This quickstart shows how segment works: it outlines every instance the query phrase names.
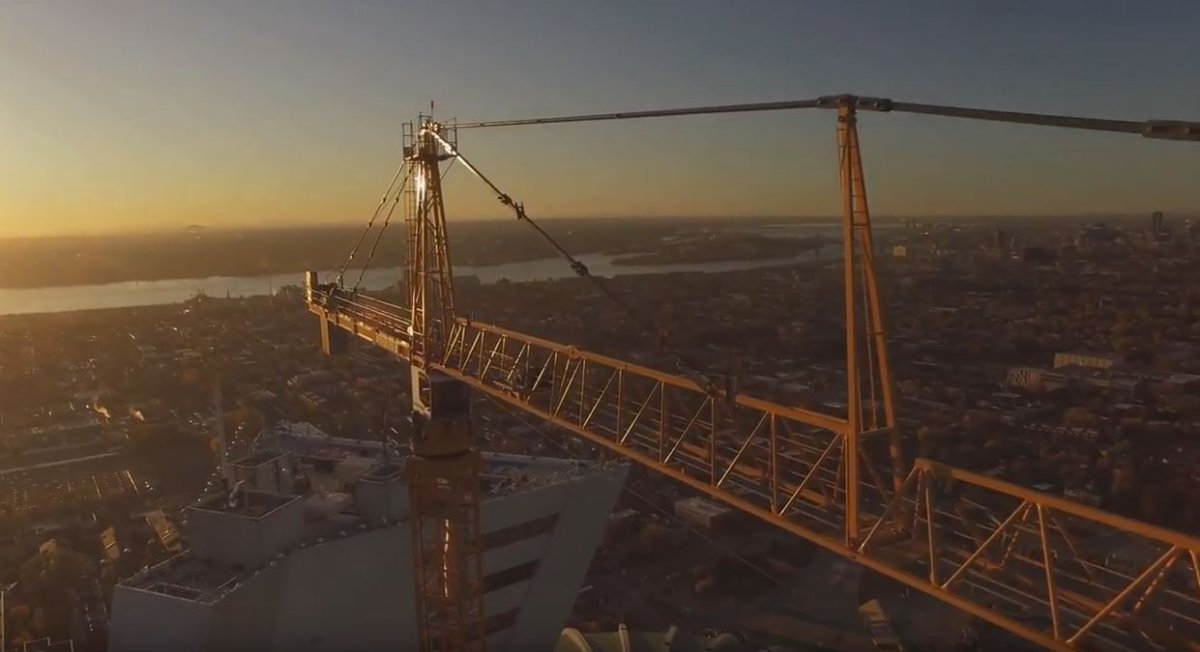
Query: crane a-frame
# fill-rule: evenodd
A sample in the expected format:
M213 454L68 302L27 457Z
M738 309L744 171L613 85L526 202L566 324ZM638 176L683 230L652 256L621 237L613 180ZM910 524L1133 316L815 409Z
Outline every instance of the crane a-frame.
M421 647L425 650L482 650L485 637L479 535L478 453L473 446L468 418L472 389L799 536L1038 644L1053 649L1200 649L1200 538L1139 522L926 459L905 460L900 443L857 124L858 111L893 111L1123 133L1175 140L1200 140L1199 124L1174 121L1134 122L929 105L844 95L806 100L444 125L424 116L405 131L405 181L379 205L404 203L408 235L408 306L398 306L344 287L343 272L329 285L308 274L308 307L319 319L322 347L331 354L345 349L352 335L397 355L411 365L414 433L409 473ZM518 204L456 150L460 129L812 108L836 110L842 208L847 411L833 415L753 398L711 381L677 353L681 374L666 373L511 330L462 318L455 310L439 161L455 158L487 184L516 215L548 238ZM1097 558L1092 542L1115 535L1140 550L1128 568L1115 569ZM551 241L580 275L589 276L587 268Z

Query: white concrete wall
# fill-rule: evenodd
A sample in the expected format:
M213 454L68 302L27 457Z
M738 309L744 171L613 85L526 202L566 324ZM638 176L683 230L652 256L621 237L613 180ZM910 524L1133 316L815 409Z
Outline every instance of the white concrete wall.
M416 622L410 539L406 523L307 548L288 557L285 576L271 605L276 612L272 641L259 649L284 651L299 650L338 652L372 652L376 650L416 650Z
M302 500L296 499L282 506L259 520L259 549L260 561L258 565L265 563L280 552L293 549L299 542L305 533L304 508Z
M628 466L618 466L582 481L563 486L566 500L557 527L550 535L543 550L537 572L528 584L522 603L524 607L503 647L489 648L495 652L523 652L537 650L552 650L570 613L595 551L601 542L607 521L628 473Z
M211 611L210 607L195 602L154 593L126 586L118 586L114 588L113 604L110 622L108 649L114 652L158 652L168 650L179 652L200 652L210 649L208 636Z
M234 513L203 509L187 509L188 537L196 557L214 559L226 564L239 564L248 570L262 566L277 553L292 548L304 533L304 517L302 500L293 500L261 518L254 518Z
M565 495L560 485L550 485L492 498L485 498L481 518L481 529L485 534L539 518L556 512L564 506Z
M378 523L385 518L392 521L407 518L409 511L409 504L404 476L395 476L388 478L360 478L354 485L355 502L362 517L373 523Z
M206 509L188 509L187 514L186 531L188 540L196 558L213 559L225 564L239 564L252 569L257 563L259 545L255 522L251 518L228 514Z
M412 586L410 541L406 523L298 549L247 578L211 609L211 618L184 629L157 619L141 624L153 634L135 646L114 636L111 651L187 650L221 652L373 652L377 650L416 650L415 594ZM138 605L122 598L113 613L139 609ZM150 595L152 606L160 610L170 597ZM175 646L176 637L192 643L193 647ZM122 624L117 627L123 632L132 630Z
M287 571L277 562L258 571L216 604L209 635L210 645L208 650L226 652L256 652L269 649L277 613L276 605L280 597L280 587Z
M118 587L114 603L113 634L110 641L111 652L205 651L220 652L258 652L303 650L313 652L371 652L385 650L416 650L416 620L410 539L407 523L401 524L301 548L269 564L245 580L212 607L126 587Z

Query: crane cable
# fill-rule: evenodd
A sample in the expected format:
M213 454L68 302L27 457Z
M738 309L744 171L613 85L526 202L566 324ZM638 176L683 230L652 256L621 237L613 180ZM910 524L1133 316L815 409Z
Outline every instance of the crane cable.
M367 258L356 282L351 291L356 293L371 263L377 249L381 241L384 232L389 225L396 203L398 203L406 188L411 175L411 167L408 175L406 174L400 186L397 190L392 207L389 211L381 228L374 242ZM453 168L453 163L453 159L440 174L443 179Z
M346 272L361 248L365 241L367 236L373 227L385 204L386 204L397 181L404 169L404 162L402 160L368 222L366 227L360 235L358 240L350 252L347 258L341 266L336 279L336 284L341 285Z
M1131 134L1153 139L1184 141L1200 141L1200 122L1179 120L1152 120L1137 121L1012 111L897 101L887 98L840 94L807 99L662 109L485 121L455 124L455 129L469 129L573 123L735 113L784 111L808 109L836 109L846 106L865 111L907 113L975 120Z
M586 264L576 258L562 246L545 230L527 215L523 203L515 201L511 196L503 191L459 152L456 148L433 129L426 129L442 146L452 156L497 194L498 201L512 210L517 220L529 225L567 261L576 275L588 279L591 283L644 329L657 337L659 347L668 350L683 373L693 376L693 380L711 397L723 396L731 402L734 398L734 391L722 391L718 384L700 371L699 366L669 341L668 333L651 320L645 317L613 290L599 277L592 275Z
M360 271L357 279L351 291L356 293L360 286L382 240L382 237L388 226L397 206L407 187L411 174L411 167L407 167L408 173L404 177L393 198L392 202L381 227L377 234L363 266ZM406 167L402 164L402 170Z

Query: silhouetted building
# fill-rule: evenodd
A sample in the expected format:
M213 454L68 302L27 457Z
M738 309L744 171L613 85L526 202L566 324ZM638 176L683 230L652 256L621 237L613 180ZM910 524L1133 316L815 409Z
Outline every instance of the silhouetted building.
M998 228L995 233L995 239L994 244L996 251L1003 256L1007 256L1011 248L1012 237L1009 232Z
M677 517L684 521L705 529L711 530L719 528L731 520L733 514L731 509L700 497L689 497L675 501L674 510Z
M1119 356L1113 353L1100 353L1081 351L1074 352L1056 352L1053 363L1054 369L1072 365L1101 369L1110 369L1119 363Z
M1097 222L1081 229L1075 240L1077 246L1082 251L1100 252L1111 251L1114 246L1124 239L1124 233L1103 222Z
M1057 260L1057 251L1052 248L1041 246L1026 246L1022 252L1022 259L1025 263L1039 265L1049 265L1054 264Z
M1126 375L1114 375L1110 370L1071 364L1050 369L1031 367L1012 367L1007 370L1006 380L1008 385L1026 389L1051 391L1071 386L1088 386L1107 390L1118 395L1131 397L1137 394L1143 386L1142 378Z

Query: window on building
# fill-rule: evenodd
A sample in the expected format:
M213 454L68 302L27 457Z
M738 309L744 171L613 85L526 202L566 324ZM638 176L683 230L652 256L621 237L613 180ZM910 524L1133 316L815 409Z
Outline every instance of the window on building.
M490 636L495 633L508 629L514 626L519 612L519 608L514 608L507 611L487 617L485 623L486 634Z
M488 550L535 537L552 531L557 524L558 514L551 515L529 521L488 533L483 536L483 549Z
M535 560L500 571L488 574L483 580L483 589L485 593L491 592L532 578L538 568L539 562Z

